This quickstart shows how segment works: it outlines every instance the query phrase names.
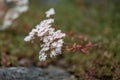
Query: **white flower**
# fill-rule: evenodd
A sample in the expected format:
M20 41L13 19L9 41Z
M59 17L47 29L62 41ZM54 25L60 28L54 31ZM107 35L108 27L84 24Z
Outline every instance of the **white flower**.
M52 23L54 22L54 19L48 19L44 20L38 25L36 27L38 31L38 35L37 36L41 37L42 36L50 30L51 24Z
M51 57L53 57L57 55L63 53L61 51L61 47L57 47L57 48L52 50L50 56Z
M61 54L61 47L57 47L55 50L57 54Z
M29 0L13 0L17 2L17 5L25 5L29 3Z
M32 37L28 36L24 38L24 41L28 42L29 40L30 42L31 38Z
M64 43L63 39L59 39L61 40L58 40L58 44L59 43L63 44Z
M29 34L30 35L26 36L24 40L26 41L30 41L36 38L37 37L38 37L41 43L40 47L41 49L39 53L39 57L40 61L42 61L46 60L47 54L47 52L51 52L50 55L50 57L57 56L55 55L61 54L62 47L64 42L63 39L64 36L65 38L65 33L62 33L61 30L60 30L55 31L54 27L53 29L51 24L54 22L54 19L47 19L42 21L41 20L40 24L39 24L33 29L32 30ZM51 15L49 12L48 10L49 15ZM51 10L50 11L51 13Z
M52 8L46 12L46 17L48 17L49 19L50 16L55 14L54 8Z
M15 8L17 12L18 11L20 13L26 12L28 10L28 6L26 5L22 6L18 6Z
M41 60L39 61L45 61L47 56L45 53L40 53L39 59Z
M5 29L7 27L5 26L10 26L12 24L11 20L6 20L2 23L5 23L3 25Z
M57 55L55 50L51 51L50 57L56 56Z
M57 41L52 43L53 44L51 44L53 48L62 47L63 43L63 40L61 39Z
M64 33L61 33L61 30L56 31L54 34L53 33L54 39L58 39L66 36L65 35Z

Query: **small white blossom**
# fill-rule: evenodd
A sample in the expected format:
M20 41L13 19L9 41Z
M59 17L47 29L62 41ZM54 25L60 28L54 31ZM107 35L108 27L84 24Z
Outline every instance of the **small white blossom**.
M57 47L55 50L57 54L61 54L61 47Z
M39 61L45 61L47 56L45 53L40 53L39 59L41 60Z
M6 20L2 23L4 24L1 28L1 30L12 24L11 20ZM3 28L3 26L4 26L4 27Z
M57 41L52 43L53 44L51 44L53 48L62 47L63 43L63 40L61 39Z
M28 4L28 0L15 0L18 6L19 5L24 5Z
M46 12L46 17L48 17L49 19L50 16L55 14L54 8L52 8Z
M50 57L53 57L57 55L55 50L51 51Z
M17 12L18 11L20 13L26 12L28 10L28 6L26 5L22 6L18 6L15 8Z
M30 42L31 38L32 37L28 36L24 38L24 41L28 42L29 40Z

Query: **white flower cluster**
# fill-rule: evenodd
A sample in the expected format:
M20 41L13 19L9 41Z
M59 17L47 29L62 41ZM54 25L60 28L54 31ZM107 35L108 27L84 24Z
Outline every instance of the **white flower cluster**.
M55 14L54 8L52 8L45 13L47 15L45 16L49 18L50 16Z
M6 2L10 3L8 2L13 2L17 5L13 8L9 9L5 15L3 23L2 28L0 28L0 30L3 30L7 28L12 25L13 21L19 17L21 13L26 12L28 10L28 6L29 0L6 0Z
M26 36L24 40L26 41L30 41L36 39L34 38L39 37L41 42L42 42L40 46L41 49L39 53L39 57L40 61L45 61L47 56L48 56L47 53L47 52L51 52L50 55L50 57L57 56L55 55L61 54L62 47L64 42L63 39L64 36L65 38L65 33L62 33L61 30L54 31L56 30L50 26L53 26L50 24L54 23L54 19L50 18L42 21L41 21L39 25L38 25L33 29L32 30L29 34L30 35ZM50 15L48 16L52 15L54 15L49 13L49 11L51 10L47 11L48 13L47 15L46 13L46 18L48 14Z

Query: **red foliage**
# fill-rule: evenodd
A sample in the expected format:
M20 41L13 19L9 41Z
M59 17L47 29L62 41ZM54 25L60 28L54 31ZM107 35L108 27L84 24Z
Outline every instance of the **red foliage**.
M95 44L89 41L89 42L87 36L84 35L81 35L79 36L79 35L74 34L73 32L68 33L67 35L71 37L72 40L75 39L79 41L79 43L75 43L73 45L66 45L66 51L74 51L75 52L75 51L80 51L86 54L88 52L88 48L93 47L93 46L97 46L97 44ZM86 43L86 44L83 44L83 43ZM87 43L86 42L87 42Z

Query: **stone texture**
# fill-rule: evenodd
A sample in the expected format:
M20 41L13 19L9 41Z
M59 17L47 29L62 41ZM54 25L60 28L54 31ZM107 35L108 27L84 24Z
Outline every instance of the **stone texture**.
M32 67L31 68L19 67L13 67L2 69L1 67L0 72L0 80L76 80L75 77L70 75L70 74L63 70L59 68L51 67L51 66L45 69Z

